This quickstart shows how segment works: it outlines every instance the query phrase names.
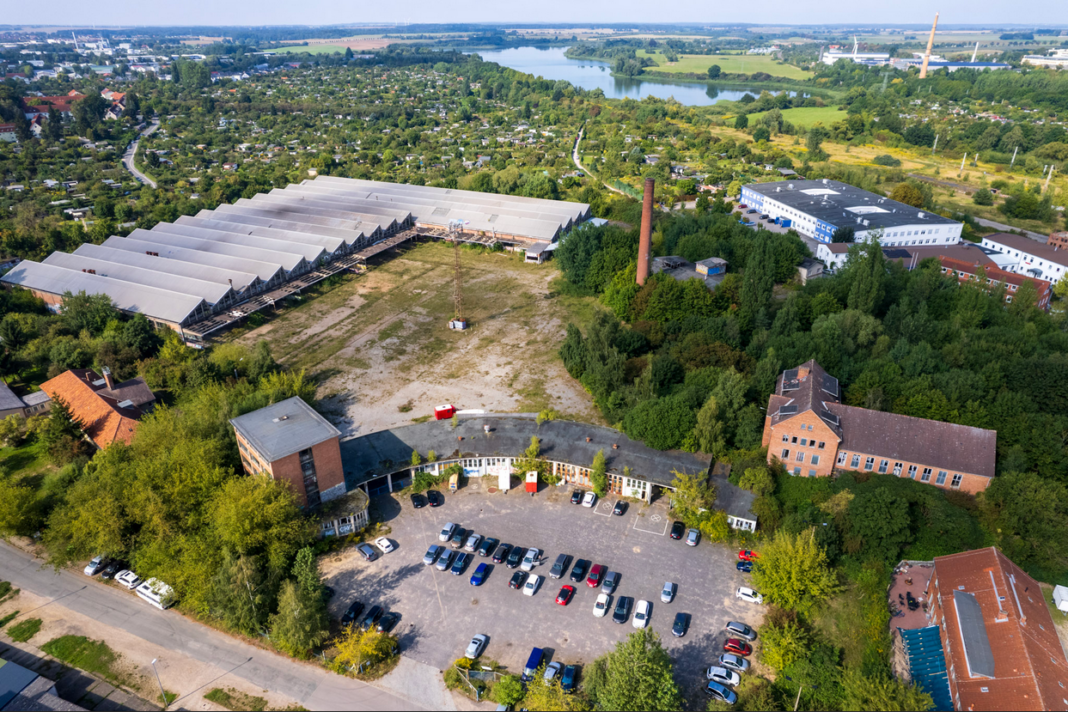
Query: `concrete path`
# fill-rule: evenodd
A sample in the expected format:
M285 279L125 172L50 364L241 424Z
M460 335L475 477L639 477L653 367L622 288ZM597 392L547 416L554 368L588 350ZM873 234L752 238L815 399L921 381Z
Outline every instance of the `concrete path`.
M577 169L594 178L600 181L604 187L613 192L629 197L625 192L613 186L602 180L582 165L579 153L579 146L584 133L584 126L577 136L572 155L573 161Z
M154 643L175 652L218 667L263 689L275 691L297 701L309 710L419 710L425 708L410 699L365 683L328 672L314 664L299 662L244 643L205 626L195 623L172 611L159 611L126 592L90 580L78 573L54 570L32 556L5 543L0 543L0 573L15 586L50 600L49 606L61 606ZM422 697L423 690L411 690L409 695Z
M976 222L986 227L990 227L1002 231L1018 231L1024 233L1024 235L1036 241L1044 244L1048 242L1048 235L1045 235L1031 231L1024 230L1001 223L981 218L975 218Z
M158 129L160 124L157 118L130 144L123 156L122 161L123 167L142 183L148 185L154 189L157 188L157 183L136 168L134 160L139 144L140 139L153 133Z

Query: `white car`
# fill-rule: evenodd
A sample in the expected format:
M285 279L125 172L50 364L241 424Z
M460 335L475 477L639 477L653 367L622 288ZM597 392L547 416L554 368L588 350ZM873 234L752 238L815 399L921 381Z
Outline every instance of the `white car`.
M465 657L469 659L474 659L480 656L487 642L487 637L482 634L477 634L472 639L465 651Z
M611 606L611 595L603 593L598 595L593 610L593 615L596 617L604 617Z
M671 603L673 600L677 590L677 585L671 582L666 582L663 587L660 598L663 603Z
M751 603L759 604L763 604L763 596L751 588L745 587L739 587L735 596Z
M142 581L142 580L137 574L130 570L124 570L116 574L115 581L129 590L135 589Z
M93 558L86 566L83 571L84 574L91 577L97 574L104 568L107 558L101 555Z
M550 683L555 679L562 669L562 663L555 661L548 664L543 674L543 681L546 683Z
M648 625L651 606L650 602L645 600L639 600L636 604L633 616L632 623L633 627L638 628L644 628Z
M720 666L724 667L739 673L744 672L749 669L750 665L749 661L743 657L734 654L724 653L719 656L719 660Z
M376 539L374 543L383 553L389 553L395 550L395 548L388 538L384 537L379 537L381 538Z
M439 541L444 542L448 542L451 538L456 529L457 525L453 523L447 523L444 527L439 534Z
M738 673L723 667L716 667L714 666L709 668L706 674L707 679L725 685L733 687L738 685L740 681L740 677Z
M530 575L526 583L523 588L523 594L526 596L533 596L540 585L541 579L538 575Z
M528 572L532 571L539 555L539 550L535 548L531 548L527 550L521 564L521 569Z
M591 491L587 491L583 497L582 506L588 508L592 508L596 501L596 494Z

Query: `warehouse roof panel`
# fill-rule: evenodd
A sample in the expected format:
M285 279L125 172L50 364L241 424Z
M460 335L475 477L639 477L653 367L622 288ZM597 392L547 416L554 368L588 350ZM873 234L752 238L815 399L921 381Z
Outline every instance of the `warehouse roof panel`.
M283 271L283 266L277 263L255 259L248 256L241 257L230 255L208 253L195 249L174 244L165 244L139 240L133 233L128 237L112 236L103 243L105 247L162 258L182 261L200 265L215 266L247 272L254 274L263 282L270 282Z
M234 296L233 291L228 285L192 278L90 257L83 254L74 254L62 252L54 252L46 258L42 264L50 265L142 285L161 288L166 290L201 298L209 304L214 305Z
M248 272L230 269L220 266L204 265L186 261L149 256L141 252L133 252L90 243L85 243L77 248L73 254L81 255L114 263L127 265L212 282L223 285L232 285L234 290L240 292L259 282L257 275Z

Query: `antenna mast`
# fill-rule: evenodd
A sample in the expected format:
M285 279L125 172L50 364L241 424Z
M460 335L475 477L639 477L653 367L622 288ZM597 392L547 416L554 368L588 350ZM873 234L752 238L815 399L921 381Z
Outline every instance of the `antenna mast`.
M461 331L466 329L468 325L464 316L462 282L461 252L459 235L453 237L454 243L455 271L454 298L454 317L449 323L449 328L454 330Z

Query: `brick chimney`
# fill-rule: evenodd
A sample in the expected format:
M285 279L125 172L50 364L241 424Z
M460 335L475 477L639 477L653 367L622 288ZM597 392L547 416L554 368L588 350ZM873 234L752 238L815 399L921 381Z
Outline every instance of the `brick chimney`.
M649 276L651 247L651 228L654 199L654 186L655 182L653 178L646 178L644 186L643 207L641 220L640 237L636 280L638 285L643 285Z
M102 370L103 377L106 383L106 387L110 390L114 390L115 384L109 368L105 366Z

